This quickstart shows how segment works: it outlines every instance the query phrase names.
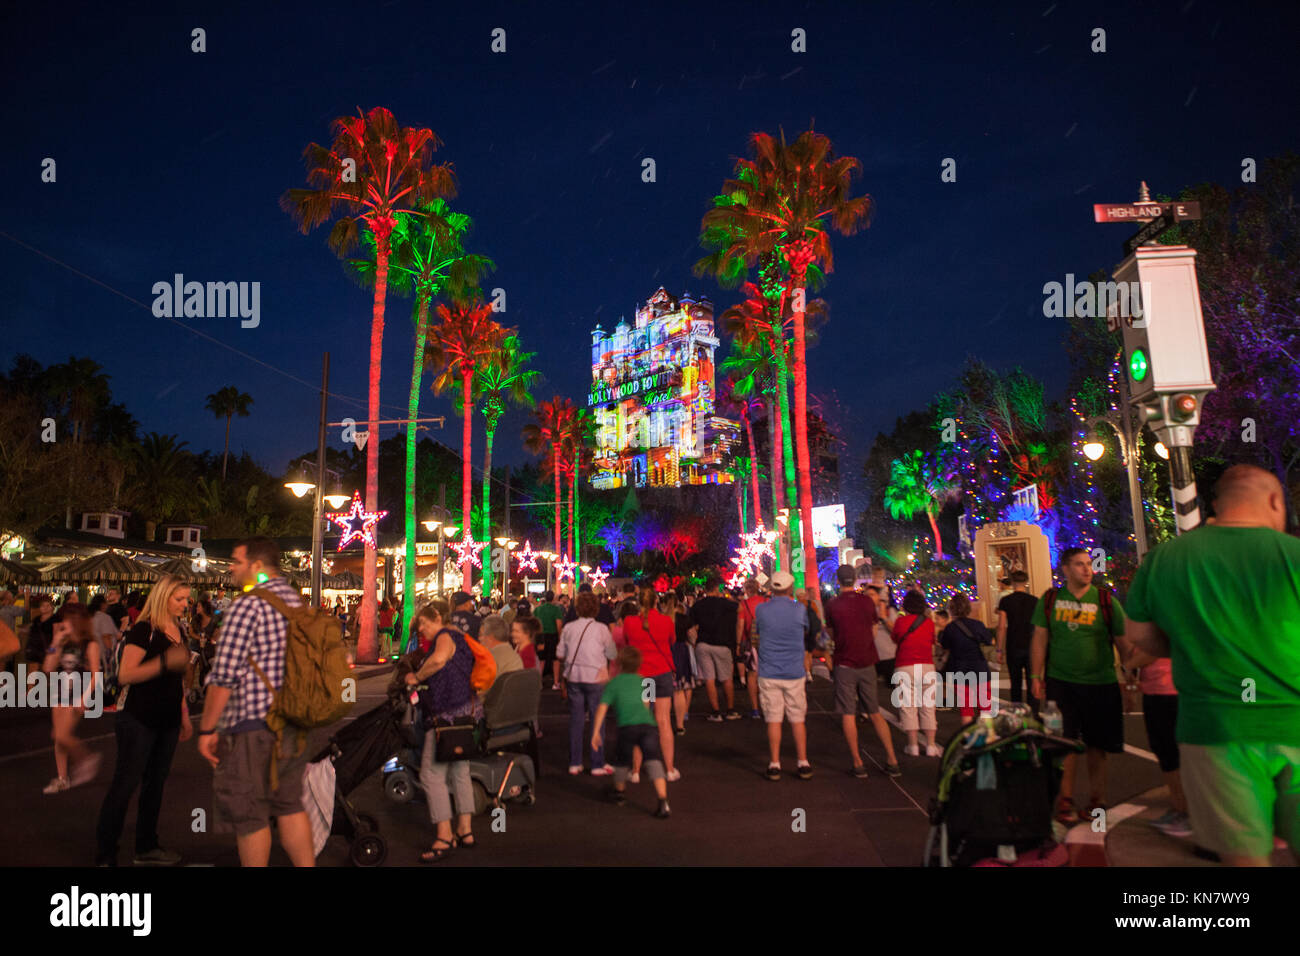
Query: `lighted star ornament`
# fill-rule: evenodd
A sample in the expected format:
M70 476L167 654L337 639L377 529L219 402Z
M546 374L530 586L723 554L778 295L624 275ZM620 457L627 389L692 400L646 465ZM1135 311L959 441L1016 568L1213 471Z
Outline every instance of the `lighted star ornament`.
M609 576L609 573L604 571L599 565L595 569L588 574L589 583L595 588L602 587Z
M460 542L452 542L450 547L458 552L459 558L456 563L459 567L467 562L478 568L483 568L480 555L483 549L487 547L487 542L479 543L474 540L471 534L467 528Z
M342 550L354 540L361 540L366 548L376 549L375 524L387 515L388 511L366 512L359 491L354 491L350 512L331 513L325 516L340 527L341 532L338 550Z
M569 559L567 554L554 564L557 571L557 580L562 582L575 579L575 571L578 565Z
M537 553L532 551L530 542L526 541L523 549L515 554L520 571L527 570L535 572L538 571L538 557Z

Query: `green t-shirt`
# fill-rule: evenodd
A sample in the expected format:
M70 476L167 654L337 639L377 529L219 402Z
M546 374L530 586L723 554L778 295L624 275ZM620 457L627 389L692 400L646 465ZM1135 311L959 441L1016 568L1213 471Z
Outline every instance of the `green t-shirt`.
M644 724L653 725L657 722L642 696L643 690L642 677L638 674L621 673L610 680L603 690L600 702L609 706L618 727Z
M1111 635L1108 631L1105 616L1100 608L1098 588L1094 585L1080 598L1076 598L1065 586L1057 590L1050 627L1046 619L1044 601L1041 597L1032 617L1033 626L1048 628L1049 634L1046 676L1068 682L1093 685L1109 684L1117 681ZM1111 604L1112 630L1116 635L1124 632L1124 609L1112 593Z
M564 615L564 610L557 605L549 603L543 603L534 610L534 615L542 624L542 634L554 636L558 634L557 623Z
M1127 596L1132 620L1153 623L1169 638L1173 680L1179 694L1176 736L1180 743L1210 745L1238 742L1300 746L1300 540L1268 528L1224 527L1206 525L1167 541L1148 554L1135 575Z

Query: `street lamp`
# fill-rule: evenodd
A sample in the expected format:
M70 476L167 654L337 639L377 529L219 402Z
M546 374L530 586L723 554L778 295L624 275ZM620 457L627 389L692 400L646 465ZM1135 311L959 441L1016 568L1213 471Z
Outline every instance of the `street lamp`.
M290 490L298 499L304 497L306 493L315 489L316 485L307 479L306 469L305 465L299 469L299 477L294 480L286 481L283 486Z
M502 589L503 603L509 599L509 594L510 564L511 560L510 551L517 546L517 542L513 541L507 536L496 537L495 541L507 551Z
M1155 453L1161 458L1165 460L1169 460L1169 451L1162 441L1157 440L1155 443L1154 448Z
M1105 454L1105 447L1095 430L1090 430L1082 446L1083 454L1092 461L1097 461Z
M1122 461L1126 469L1134 532L1134 539L1139 562L1147 551L1147 542L1137 470L1137 437L1131 420L1126 383L1121 378L1121 409L1109 415L1095 416L1088 420L1089 431L1082 446L1083 454L1093 461L1099 460L1105 452L1105 447L1095 429L1101 423L1107 423L1114 431L1118 440Z
M440 598L444 591L444 578L445 552L443 540L439 537L437 556L438 565L437 570L438 593ZM443 525L442 532L449 540L459 530L459 526L449 525ZM431 522L425 522L427 528ZM438 523L434 522L435 528Z

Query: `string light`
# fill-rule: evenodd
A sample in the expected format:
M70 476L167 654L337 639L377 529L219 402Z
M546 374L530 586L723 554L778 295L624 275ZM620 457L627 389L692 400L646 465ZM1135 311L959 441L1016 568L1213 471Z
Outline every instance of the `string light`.
M538 571L538 560L539 554L532 551L530 542L526 541L523 549L515 553L515 557L520 571L527 570L535 572Z
M481 555L482 550L487 547L487 542L477 543L467 527L461 541L451 543L450 548L458 553L459 558L456 562L456 566L462 566L467 562L478 568L482 568Z
M388 511L365 512L359 490L354 492L351 509L347 512L330 513L325 517L339 526L343 533L340 537L338 551L342 550L354 540L362 540L365 548L376 549L375 524L387 515Z
M566 581L574 580L577 567L576 562L571 561L566 553L554 566L557 572L557 580L561 582Z

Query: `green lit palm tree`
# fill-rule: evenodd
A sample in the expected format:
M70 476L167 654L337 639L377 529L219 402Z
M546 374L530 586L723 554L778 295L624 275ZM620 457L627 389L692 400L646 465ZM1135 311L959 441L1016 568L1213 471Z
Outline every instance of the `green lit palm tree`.
M883 503L893 519L910 520L919 513L924 512L929 520L934 537L936 558L943 558L942 542L936 519L945 505L959 493L960 486L942 455L927 455L919 449L891 462L890 481L885 490Z
M222 474L222 481L226 481L229 442L230 424L233 416L247 417L253 400L251 396L241 392L235 386L227 386L207 396L205 408L219 419L225 417L225 439L223 451Z

